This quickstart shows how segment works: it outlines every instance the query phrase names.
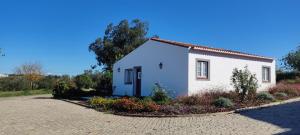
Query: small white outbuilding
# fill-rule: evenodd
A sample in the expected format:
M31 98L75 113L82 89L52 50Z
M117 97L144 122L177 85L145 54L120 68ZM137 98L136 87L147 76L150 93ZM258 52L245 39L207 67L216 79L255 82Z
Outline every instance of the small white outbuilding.
M275 60L272 58L245 53L234 51L184 43L154 38L151 39L115 63L113 67L113 94L121 96L123 95L134 96L149 96L152 92L154 86L157 83L169 91L176 94L173 96L182 96L195 94L214 89L233 90L233 86L231 84L231 77L234 68L243 69L246 65L252 74L256 74L259 86L258 90L264 90L276 84Z

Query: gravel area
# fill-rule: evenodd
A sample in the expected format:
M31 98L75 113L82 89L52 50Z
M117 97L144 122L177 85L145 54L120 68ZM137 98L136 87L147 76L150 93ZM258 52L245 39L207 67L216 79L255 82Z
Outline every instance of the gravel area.
M250 134L254 135L273 134L300 134L300 103L296 102L259 110L254 110L243 112L239 114L220 114L207 116L195 117L165 118L146 118L130 117L116 116L111 114L107 114L59 100L51 99L51 95L42 95L38 96L19 97L7 98L0 98L0 135L32 135L51 134L55 135L62 134L66 135L107 134L114 134L118 135L123 134L145 134L149 135L166 134L187 134L191 135L196 134L212 134L216 135L221 134Z

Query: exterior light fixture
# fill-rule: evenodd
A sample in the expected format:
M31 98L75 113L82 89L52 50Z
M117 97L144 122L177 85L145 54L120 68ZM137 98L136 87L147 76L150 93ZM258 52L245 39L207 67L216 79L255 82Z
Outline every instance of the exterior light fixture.
M162 69L163 67L163 63L161 61L159 64L159 68Z

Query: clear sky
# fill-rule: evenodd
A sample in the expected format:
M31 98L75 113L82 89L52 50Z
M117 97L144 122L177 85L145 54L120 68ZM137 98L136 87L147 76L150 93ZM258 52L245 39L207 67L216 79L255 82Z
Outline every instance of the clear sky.
M300 0L294 0L193 0L195 1L187 0L182 1L170 0L58 0L0 0L0 48L4 49L6 56L0 58L0 73L11 73L15 67L23 63L30 62L40 62L44 67L46 73L61 74L69 74L74 75L82 72L96 62L94 55L88 51L88 45L98 37L102 36L107 25L112 22L117 23L123 19L131 20L137 18L150 23L149 36L157 34L163 39L207 45L213 47L224 48L273 57L279 59L291 50L296 48L300 42Z

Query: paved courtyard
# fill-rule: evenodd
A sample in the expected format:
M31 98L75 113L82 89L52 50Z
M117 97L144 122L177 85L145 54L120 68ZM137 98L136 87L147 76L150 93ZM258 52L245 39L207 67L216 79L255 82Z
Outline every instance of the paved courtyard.
M181 134L185 135L200 134L212 134L216 135L221 134L251 134L255 135L270 134L300 134L300 103L298 102L282 105L266 109L249 111L239 114L221 114L213 116L190 117L174 118L139 118L116 116L114 115L101 113L87 108L62 101L53 99L50 98L50 95L44 95L40 96L19 97L7 98L0 98L0 135L46 135L48 134L57 135L61 134L68 135L105 134L114 134L118 135L123 134L145 134L149 135L166 134Z

